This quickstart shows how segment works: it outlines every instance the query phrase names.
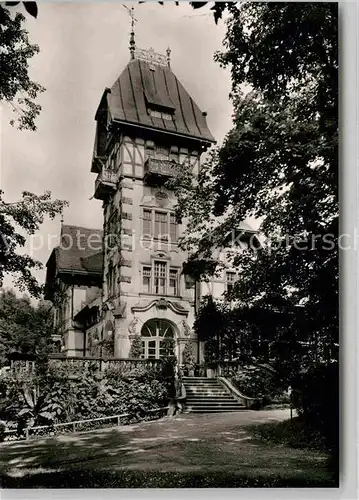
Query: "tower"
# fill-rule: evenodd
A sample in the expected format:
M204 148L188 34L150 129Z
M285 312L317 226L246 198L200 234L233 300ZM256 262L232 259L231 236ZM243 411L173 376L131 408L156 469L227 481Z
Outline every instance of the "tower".
M201 111L174 74L170 66L170 51L163 55L150 50L137 49L132 43L130 61L111 88L105 89L95 116L96 134L91 171L96 174L94 197L103 203L103 232L104 238L102 300L105 313L104 323L114 335L116 358L127 358L130 354L131 343L136 335L141 336L143 356L147 358L158 358L162 354L165 338L174 338L175 352L179 360L187 337L191 335L196 356L200 357L197 342L191 329L194 318L194 289L181 273L183 262L187 256L178 248L177 240L184 226L176 222L174 211L176 201L174 193L164 185L182 169L189 169L194 175L198 174L201 154L215 141L206 123L206 114Z

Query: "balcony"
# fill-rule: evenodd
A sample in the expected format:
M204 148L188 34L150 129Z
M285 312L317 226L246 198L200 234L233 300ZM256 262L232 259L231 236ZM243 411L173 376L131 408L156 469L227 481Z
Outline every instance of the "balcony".
M117 183L117 175L115 172L108 170L103 170L99 173L95 182L95 189L94 198L103 200L116 191Z
M150 158L148 158L145 163L144 168L144 181L148 184L159 184L163 183L172 178L176 177L178 174L179 165L175 161L171 160L165 160Z

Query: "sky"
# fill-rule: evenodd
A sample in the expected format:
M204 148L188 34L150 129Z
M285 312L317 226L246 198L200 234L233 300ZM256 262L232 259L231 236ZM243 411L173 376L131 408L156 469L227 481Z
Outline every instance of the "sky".
M111 86L129 61L129 49L130 17L126 8L120 3L82 3L39 3L39 14L37 20L26 15L26 25L31 42L39 45L40 53L30 60L30 77L47 89L37 100L43 109L37 120L37 132L20 131L8 124L13 114L9 107L1 104L0 135L0 185L6 201L16 201L24 190L40 194L49 189L54 198L66 200L71 204L64 212L64 223L102 229L102 201L92 199L96 174L90 173L95 131L94 115L105 87ZM182 1L178 7L173 4L135 4L136 32L136 46L147 49L151 47L157 52L165 53L167 47L171 48L171 68L201 109L207 112L207 124L219 144L231 127L232 106L229 99L230 85L229 71L220 67L213 59L214 52L221 50L225 32L225 22L220 20L217 27L208 6L195 10ZM28 243L26 251L45 265L53 247L57 244L60 231L60 217L54 221L45 221L40 230ZM44 282L46 266L43 270L34 273L40 282ZM12 280L7 276L3 286L12 287Z

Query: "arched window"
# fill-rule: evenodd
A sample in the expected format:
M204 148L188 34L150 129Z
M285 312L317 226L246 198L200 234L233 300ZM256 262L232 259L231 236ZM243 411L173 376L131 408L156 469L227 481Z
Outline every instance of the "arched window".
M168 341L174 338L174 333L173 328L168 321L161 319L151 319L146 322L141 329L142 350L142 357L147 358L157 359L164 355L168 349Z

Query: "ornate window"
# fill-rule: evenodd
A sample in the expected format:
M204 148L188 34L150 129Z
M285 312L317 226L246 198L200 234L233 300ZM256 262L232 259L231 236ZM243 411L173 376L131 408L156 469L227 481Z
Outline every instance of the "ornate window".
M157 359L165 355L168 348L169 343L173 344L174 332L172 326L168 321L161 319L151 319L144 324L141 330L142 352L142 358Z
M164 241L169 241L173 243L177 243L178 237L178 226L175 215L169 212L150 209L143 209L142 218L142 235L144 239L149 239L153 238Z
M154 264L154 293L157 294L164 295L166 291L167 273L167 262L155 261Z
M151 266L143 266L142 271L142 291L146 293L150 293L158 295L164 295L179 296L179 269L169 267L167 262L163 261L154 261Z

